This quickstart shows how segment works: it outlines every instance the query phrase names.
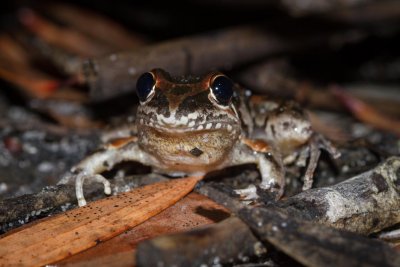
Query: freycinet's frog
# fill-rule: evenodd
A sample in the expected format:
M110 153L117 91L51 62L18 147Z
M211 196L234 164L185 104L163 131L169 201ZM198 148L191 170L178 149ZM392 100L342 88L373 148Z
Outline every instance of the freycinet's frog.
M174 175L178 174L203 175L209 171L240 164L257 163L262 179L259 186L264 189L275 191L278 198L284 194L285 177L284 164L296 163L305 167L307 158L310 158L304 177L304 190L311 188L313 175L320 153L320 148L324 148L334 156L338 156L336 150L321 136L313 132L310 124L303 112L292 102L281 104L269 101L261 97L251 96L241 89L222 73L212 72L202 77L173 77L161 69L156 69L141 75L137 82L137 93L140 101L135 124L136 133L132 136L115 141L88 157L72 168L71 173L63 178L60 183L75 182L77 199L80 206L86 205L82 187L85 180L91 180L104 184L106 195L111 193L110 182L101 175L102 171L110 170L116 164L123 161L137 161L151 166L158 172ZM254 186L238 191L249 198L257 192Z

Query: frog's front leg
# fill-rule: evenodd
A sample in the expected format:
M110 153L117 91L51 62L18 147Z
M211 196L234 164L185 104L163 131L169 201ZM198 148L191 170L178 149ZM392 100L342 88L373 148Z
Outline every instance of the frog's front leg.
M285 174L281 157L278 152L266 142L263 140L255 140L244 138L242 138L241 142L234 151L233 160L232 164L238 164L255 163L258 167L262 179L260 184L260 188L271 191L276 193L276 197L277 199L281 198L284 192L285 182ZM249 186L248 188L235 191L247 199L254 199L257 195L255 186Z
M135 137L130 137L128 138L119 139L107 145L101 150L87 157L75 166L71 168L71 172L65 175L59 182L59 184L63 184L75 182L76 194L79 206L83 206L87 204L83 193L83 185L86 179L91 181L89 182L98 182L103 183L105 194L111 194L111 189L110 182L100 174L107 170L111 170L115 165L123 161L137 161L143 163L148 163L149 156L140 149L136 142L137 138Z

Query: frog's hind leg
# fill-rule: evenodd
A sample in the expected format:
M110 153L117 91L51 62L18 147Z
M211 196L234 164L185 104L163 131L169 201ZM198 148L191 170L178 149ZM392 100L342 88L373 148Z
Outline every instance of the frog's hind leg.
M304 191L310 189L312 186L314 173L317 166L320 155L321 154L320 149L316 144L315 142L311 142L310 146L309 147L309 162L303 179L304 179L302 190Z
M313 183L313 178L315 170L316 169L321 152L321 148L325 150L334 158L338 158L340 155L340 153L332 143L321 135L316 133L312 137L310 141L309 148L309 162L306 171L304 175L304 183L302 189L303 191L311 188Z

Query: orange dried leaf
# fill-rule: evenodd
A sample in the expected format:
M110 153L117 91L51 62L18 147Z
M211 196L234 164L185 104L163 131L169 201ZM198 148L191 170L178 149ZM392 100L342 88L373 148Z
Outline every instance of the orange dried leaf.
M52 3L46 7L51 15L81 32L103 42L117 50L125 50L137 47L144 44L143 39L125 29L124 27L108 18L97 13L68 4L64 3ZM93 25L97 25L94 28Z
M199 179L198 177L183 178L150 185L128 192L90 203L86 206L69 211L44 220L31 226L5 236L0 239L0 266L9 265L19 265L40 266L57 261L92 247L102 241L107 240L143 222L172 205L191 191Z
M1 64L10 68L16 69L17 68L30 68L30 56L28 53L22 46L9 36L2 34L0 37L0 56Z
M101 267L113 265L113 261L118 261L118 266L135 266L135 253L137 245L143 240L162 235L182 232L187 231L223 220L230 216L229 210L213 201L205 196L192 192L172 206L163 211L145 222L111 239L83 252L55 263L58 266L63 266L80 265Z
M400 121L390 117L382 113L373 107L369 105L361 100L354 97L347 93L343 90L335 86L332 90L333 94L352 112L354 116L360 120L377 128L395 133L395 134L400 135Z
M3 79L25 90L27 93L39 98L44 98L48 97L52 94L59 88L60 84L58 80L47 78L41 77L37 77L36 73L26 71L22 71L19 73L0 68L0 79Z
M21 23L38 36L51 45L61 48L71 53L86 57L87 56L95 56L104 55L111 52L112 50L92 40L86 36L72 29L65 27L61 27L39 15L31 9L28 8L20 9L19 16Z

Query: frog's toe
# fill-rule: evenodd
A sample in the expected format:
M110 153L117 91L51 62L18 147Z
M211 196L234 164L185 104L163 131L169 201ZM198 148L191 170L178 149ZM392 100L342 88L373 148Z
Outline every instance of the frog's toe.
M237 194L240 196L241 200L249 201L250 200L254 200L258 199L257 189L256 186L252 185L250 185L246 188L242 189L236 189L235 192Z
M267 190L271 192L275 195L275 199L278 200L284 195L284 184L275 182L275 180L270 180L268 181L262 181L260 185L260 188L266 191L268 191Z
M97 174L94 174L90 175L83 173L81 173L77 175L75 182L76 197L77 197L79 207L80 206L85 206L87 203L84 196L83 189L83 185L85 180L90 180L93 182L98 182L103 184L104 186L104 193L108 195L111 194L111 185L109 181L101 175Z
M93 176L92 179L97 182L102 183L103 183L104 187L104 192L106 195L110 195L111 193L111 185L109 181L104 177L101 175L97 174Z

